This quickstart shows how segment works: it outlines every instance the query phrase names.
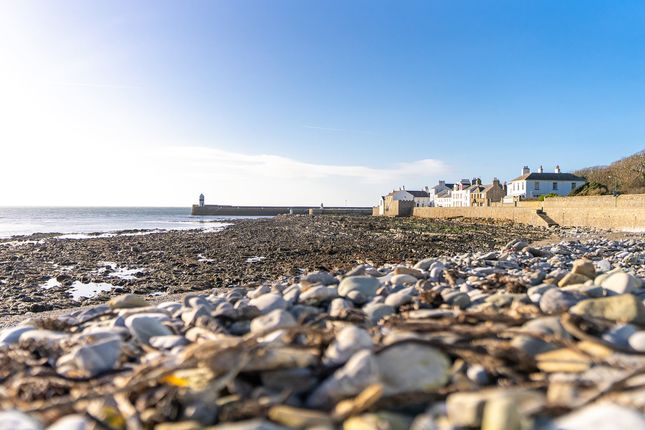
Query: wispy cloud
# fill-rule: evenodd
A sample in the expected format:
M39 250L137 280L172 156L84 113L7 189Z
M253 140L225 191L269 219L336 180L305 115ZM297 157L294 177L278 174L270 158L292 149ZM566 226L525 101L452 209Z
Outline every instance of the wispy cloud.
M303 179L323 179L331 177L349 178L367 183L397 183L415 178L428 177L443 174L449 172L449 167L443 161L434 159L424 159L398 162L393 164L380 167L358 165L326 164L312 163L281 156L266 154L245 154L204 147L169 147L158 152L158 156L188 164L197 168L207 169L211 171L224 173L229 176L254 176L294 180Z
M209 202L225 204L337 204L373 205L380 195L400 185L419 186L431 184L441 177L450 176L451 168L440 160L428 159L415 160L377 167L359 164L323 164L270 154L248 154L201 146L157 146L141 147L115 146L102 143L94 147L52 145L32 146L12 146L6 156L12 162L0 170L0 183L10 183L17 177L24 177L23 166L29 165L30 169L41 174L27 177L11 187L0 188L0 204L85 205L189 205L201 191L206 194ZM69 166L44 180L42 175L51 171L52 166Z

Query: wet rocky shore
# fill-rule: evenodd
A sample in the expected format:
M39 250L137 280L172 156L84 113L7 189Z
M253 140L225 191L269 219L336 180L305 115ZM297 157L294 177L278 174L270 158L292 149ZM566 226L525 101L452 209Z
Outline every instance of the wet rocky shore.
M164 430L221 429L266 430L288 429L481 429L488 430L645 428L645 239L640 235L615 238L598 232L543 230L503 224L328 218L286 217L235 224L227 232L159 236L67 246L77 265L94 270L90 257L118 263L111 271L153 261L135 259L140 255L173 249L219 261L193 269L206 281L208 269L223 283L167 300L151 295L138 275L119 288L76 303L92 306L54 316L36 314L0 332L0 429L151 429ZM47 240L21 256L51 261L59 244L49 245ZM138 251L124 251L124 259L114 262L116 250L138 246ZM224 246L226 236L230 242L247 240L248 247ZM182 259L168 255L166 270ZM227 264L239 272L213 272ZM223 254L207 254L206 243Z
M525 237L532 240L552 236L554 232L506 223L487 224L453 221L427 221L365 217L328 217L282 216L274 218L236 221L220 232L188 231L173 231L162 233L129 232L111 237L91 237L80 239L61 239L54 235L38 235L0 240L0 315L23 315L27 312L40 312L105 302L111 296L129 292L144 295L174 294L222 287L243 286L314 270L348 270L354 265L367 262L375 265L472 250L491 250L515 237Z

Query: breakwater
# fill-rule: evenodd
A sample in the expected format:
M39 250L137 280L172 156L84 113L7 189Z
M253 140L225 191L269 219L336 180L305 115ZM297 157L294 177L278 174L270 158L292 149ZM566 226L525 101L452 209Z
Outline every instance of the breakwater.
M301 215L305 214L322 215L372 215L372 207L328 207L324 208L307 206L243 206L221 205L204 205L206 206L192 205L192 215L201 216L273 216L285 214L290 214Z

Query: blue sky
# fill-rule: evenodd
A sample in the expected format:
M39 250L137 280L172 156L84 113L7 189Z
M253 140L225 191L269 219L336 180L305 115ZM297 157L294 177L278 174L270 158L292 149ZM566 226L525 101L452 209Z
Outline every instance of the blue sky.
M30 161L39 167L35 180L0 192L0 205L30 203L185 205L200 191L220 203L374 204L380 195L404 183L409 188L465 177L513 179L524 164L552 169L558 163L566 170L610 162L644 148L645 126L645 3L634 1L189 1L0 1L0 89L11 95L0 100L0 113L13 128L0 132L2 150L15 167ZM53 161L67 165L66 172L54 175L40 170Z

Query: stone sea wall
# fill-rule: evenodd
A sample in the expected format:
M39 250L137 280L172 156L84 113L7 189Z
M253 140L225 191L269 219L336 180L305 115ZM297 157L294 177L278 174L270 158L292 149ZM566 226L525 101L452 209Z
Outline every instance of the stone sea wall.
M553 208L579 208L602 209L645 209L645 194L633 194L629 195L622 195L615 197L610 195L604 196L589 196L567 197L558 197L546 198L544 202L540 202L543 209L546 211Z
M504 219L535 226L548 226L547 221L537 213L540 209L549 218L562 226L602 228L609 229L645 230L645 195L623 195L618 197L608 196L561 197L548 198L543 202L530 201L517 203L517 206L503 206L460 208L414 208L413 216L424 218L454 218L458 217Z
M645 229L645 195L641 194L634 195L606 196L562 197L548 198L543 202L542 209L549 217L562 226L581 226L599 228L634 229Z
M638 209L604 208L589 208L564 207L560 208L551 208L546 211L549 217L562 226L576 226L601 228L637 230L642 229L645 231L645 208Z
M546 221L538 215L536 210L529 208L507 207L475 207L453 208L419 207L413 209L413 216L423 218L432 218L447 219L461 217L470 218L499 219L510 220L518 223L530 225L547 227L548 225Z

